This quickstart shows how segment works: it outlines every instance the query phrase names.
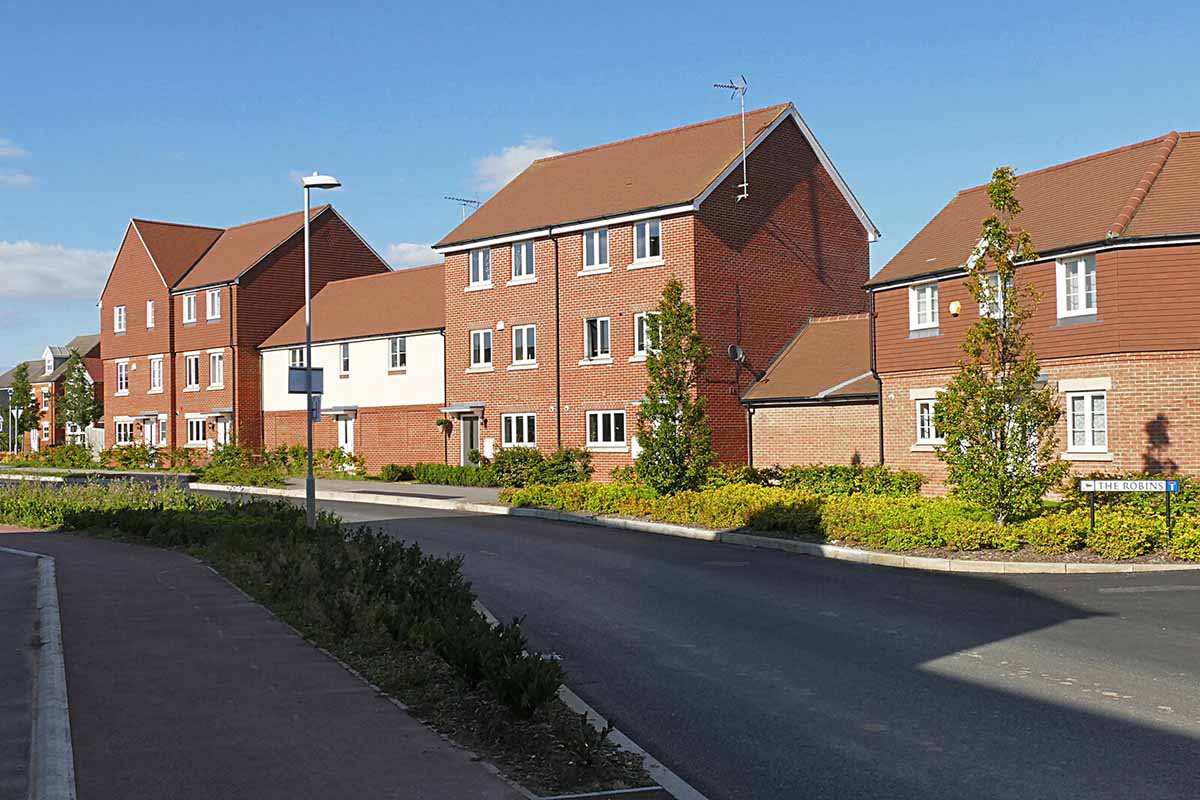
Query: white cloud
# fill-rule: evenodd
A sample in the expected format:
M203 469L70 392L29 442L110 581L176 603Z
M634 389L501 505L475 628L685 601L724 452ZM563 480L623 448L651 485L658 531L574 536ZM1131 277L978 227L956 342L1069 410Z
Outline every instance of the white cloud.
M435 252L430 245L424 244L403 242L388 245L385 256L386 260L396 269L401 269L443 262L443 257Z
M28 151L16 145L11 139L0 137L0 158L20 158L28 155Z
M537 138L528 137L520 144L504 148L499 153L491 154L477 160L475 166L474 185L480 192L493 192L498 190L537 159L558 155L563 152L552 146L552 141L549 137Z
M98 297L116 254L112 251L89 250L24 241L9 242L0 240L0 297L30 297L42 299L52 299L62 297Z
M15 174L0 174L0 186L17 187L27 187L32 185L36 182L36 178L31 175L23 173Z

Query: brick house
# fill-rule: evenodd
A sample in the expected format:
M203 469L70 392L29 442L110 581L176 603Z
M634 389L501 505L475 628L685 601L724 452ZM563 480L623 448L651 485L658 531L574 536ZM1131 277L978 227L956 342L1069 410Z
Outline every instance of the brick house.
M1032 236L1038 259L1018 267L1017 286L1034 286L1043 297L1027 326L1046 381L1058 390L1064 411L1057 432L1063 458L1071 462L1074 473L1143 471L1195 473L1200 465L1200 331L1194 323L1200 310L1194 272L1200 256L1200 133L1171 134L1022 175L1017 195L1025 209L1018 221ZM933 449L940 441L931 417L938 393L954 373L963 333L986 309L974 308L963 282L964 266L980 237L981 222L990 212L984 186L962 191L868 283L876 316L873 349L882 385L885 460L889 465L918 470L932 479L937 492L946 474Z
M312 300L313 367L324 370L321 420L314 425L314 447L323 449L339 448L363 456L367 470L373 473L388 463L446 462L446 437L436 424L445 401L443 268L441 264L330 282ZM301 445L306 443L305 394L288 394L288 369L305 365L304 313L302 308L261 344L264 446Z
M303 212L298 212L224 229L133 219L128 226L100 300L105 386L105 416L111 444L118 446L140 441L153 446L207 449L232 439L252 448L262 445L262 428L259 345L303 305ZM388 271L388 267L331 206L322 205L311 210L312 285L315 292L332 280Z
M869 314L853 314L810 319L741 396L748 415L751 466L830 464L877 464L880 455L878 383L871 370Z
M721 460L744 463L748 457L746 413L739 396L753 378L749 370L723 356L729 345L739 344L752 368L767 364L810 316L865 311L869 245L879 234L795 108L787 103L746 113L749 196L740 200L742 177L741 121L736 115L536 161L434 246L445 255L446 362L451 462L463 461L475 447L487 453L499 446L589 447L599 478L636 456L636 411L645 390L646 325L668 279L680 279L686 299L696 307L698 329L715 351L703 386L714 428L714 443Z
M64 346L46 345L40 359L25 362L28 377L33 394L38 402L39 411L37 427L28 433L21 447L30 451L61 445L72 439L78 439L83 433L66 424L61 415L59 405L63 396L67 377L67 367L72 351L78 351L99 398L103 398L103 385L99 334L77 336ZM16 367L0 376L0 390L11 396L11 384ZM11 400L7 396L3 404L6 410ZM4 422L5 429L12 424L7 417Z

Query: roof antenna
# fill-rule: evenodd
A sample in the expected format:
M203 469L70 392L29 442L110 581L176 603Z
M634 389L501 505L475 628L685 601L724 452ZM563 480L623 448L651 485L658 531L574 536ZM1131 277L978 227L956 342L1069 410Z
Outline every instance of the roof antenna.
M472 211L480 205L480 201L476 199L471 199L446 195L444 199L452 201L460 205L462 213L462 218L464 221L468 213L468 208L471 208Z
M726 83L713 84L714 88L731 89L731 98L740 95L741 107L742 153L743 181L739 186L741 191L735 198L735 202L739 202L749 197L746 158L745 106L745 97L748 87L744 74L740 75L738 80L731 80Z

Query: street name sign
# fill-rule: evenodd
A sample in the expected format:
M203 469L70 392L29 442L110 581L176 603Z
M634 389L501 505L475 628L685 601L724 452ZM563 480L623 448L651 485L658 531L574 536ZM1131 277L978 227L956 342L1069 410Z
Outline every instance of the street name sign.
M1102 492L1133 492L1156 493L1174 493L1179 491L1179 481L1175 479L1167 479L1163 480L1080 480L1080 491L1087 493Z

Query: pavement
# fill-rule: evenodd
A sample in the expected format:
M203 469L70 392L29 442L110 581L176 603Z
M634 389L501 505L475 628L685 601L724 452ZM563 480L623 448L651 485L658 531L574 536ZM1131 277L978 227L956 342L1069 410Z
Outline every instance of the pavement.
M498 503L500 489L488 487L463 487L382 481L326 479L318 478L316 482L317 491L332 491L417 497L421 498L453 500L475 503ZM304 478L288 478L285 483L288 488L304 489L305 483Z
M49 555L56 558L78 795L89 800L252 798L472 798L506 800L523 796L470 754L449 743L299 637L292 630L201 563L181 553L61 534L4 534L0 545ZM0 571L4 648L0 653L2 720L8 726L10 694L19 713L19 693L6 677L21 674L10 661L8 638L19 637L22 627L9 624L8 596L19 582Z
M1200 667L1200 577L1194 573L998 576L990 577L902 570L540 520L347 503L321 503L352 522L369 522L435 553L460 553L479 598L499 617L527 614L525 628L535 646L562 654L571 688L709 798L1065 798L1200 798Z
M0 635L0 800L25 800L28 791L31 735L36 659L38 559L0 551ZM5 538L0 536L0 547L5 544Z

